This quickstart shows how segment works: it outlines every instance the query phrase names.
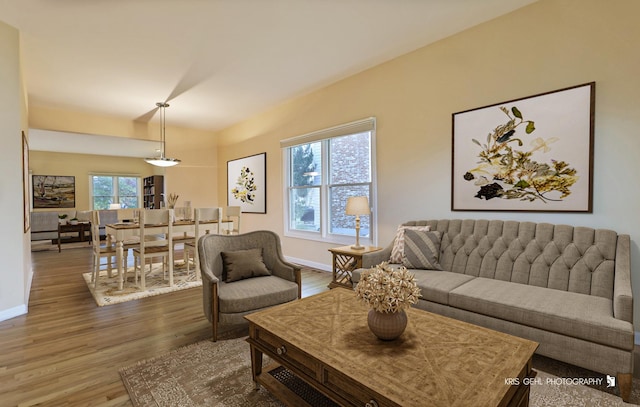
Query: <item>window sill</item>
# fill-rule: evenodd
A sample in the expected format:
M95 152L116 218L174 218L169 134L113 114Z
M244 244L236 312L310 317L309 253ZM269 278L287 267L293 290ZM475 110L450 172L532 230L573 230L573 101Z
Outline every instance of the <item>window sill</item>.
M285 237L315 241L323 243L328 243L338 245L351 245L355 244L355 236L351 236L333 235L323 236L318 232L308 232L287 230L283 233ZM364 246L374 246L370 238L360 236L360 244Z

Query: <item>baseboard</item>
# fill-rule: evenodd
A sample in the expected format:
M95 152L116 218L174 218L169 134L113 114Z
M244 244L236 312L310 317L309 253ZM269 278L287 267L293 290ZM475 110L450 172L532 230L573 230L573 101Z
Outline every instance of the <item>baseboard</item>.
M0 312L0 321L4 321L27 313L27 305L23 304Z
M303 259L293 257L289 256L284 256L286 260L292 263L298 264L325 271L331 272L332 270L331 266L321 263L319 263Z

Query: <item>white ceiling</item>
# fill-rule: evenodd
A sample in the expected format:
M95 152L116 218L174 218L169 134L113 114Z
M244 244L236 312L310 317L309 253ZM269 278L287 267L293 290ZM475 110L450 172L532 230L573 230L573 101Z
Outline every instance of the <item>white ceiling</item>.
M57 0L0 0L0 20L20 30L24 73L30 105L49 106L117 116L133 120L149 121L155 113L155 102L170 101L166 121L172 125L209 130L222 129L281 102L299 96L473 26L531 3L536 0Z

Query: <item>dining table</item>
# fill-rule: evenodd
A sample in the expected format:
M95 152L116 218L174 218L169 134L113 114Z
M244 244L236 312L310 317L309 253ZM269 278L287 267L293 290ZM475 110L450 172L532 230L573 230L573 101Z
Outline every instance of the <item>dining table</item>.
M116 260L118 275L118 290L123 290L124 284L124 267L123 263L124 257L124 242L128 239L140 235L140 225L136 222L119 222L105 225L105 230L108 246L115 242L116 254ZM195 220L175 220L172 225L172 234L183 233L195 235ZM199 228L204 231L208 231L212 225L217 225L216 231L220 234L220 225L234 221L223 219L221 220L208 220L199 222ZM168 224L157 224L149 225L145 224L145 234L164 234L168 232ZM173 257L171 254L169 262L169 285L173 287ZM174 252L171 249L170 253Z

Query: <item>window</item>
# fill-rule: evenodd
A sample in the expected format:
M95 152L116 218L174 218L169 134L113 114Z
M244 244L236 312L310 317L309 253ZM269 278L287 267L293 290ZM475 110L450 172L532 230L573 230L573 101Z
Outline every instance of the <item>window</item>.
M281 141L285 160L285 183L286 187L285 206L285 235L344 244L353 244L355 235L355 216L344 214L347 198L353 196L367 196L371 207L375 208L375 117L344 125ZM374 228L375 210L372 215L360 216L361 223L360 236L364 244L375 244Z
M140 200L140 187L141 181L140 177L135 176L111 175L90 175L90 183L91 207L96 210L108 209L110 204L120 204L122 208L138 208Z

